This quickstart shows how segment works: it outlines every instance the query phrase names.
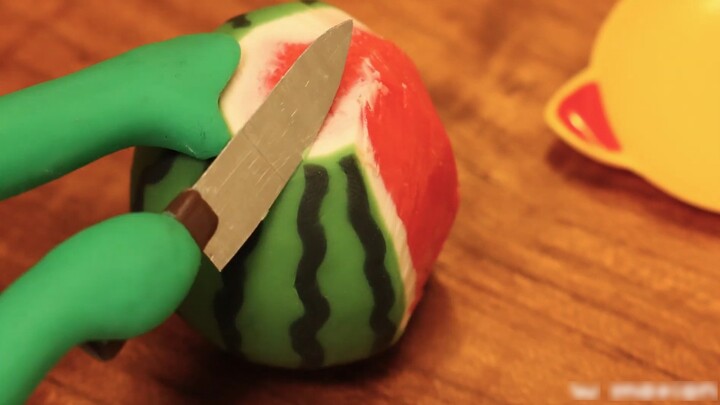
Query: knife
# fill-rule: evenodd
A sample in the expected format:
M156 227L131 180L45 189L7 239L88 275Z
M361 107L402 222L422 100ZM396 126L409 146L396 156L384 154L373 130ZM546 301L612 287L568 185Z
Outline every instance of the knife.
M184 191L169 204L166 210L185 226L195 241L212 263L221 271L238 251L263 219L302 160L304 151L313 143L331 107L341 80L351 40L353 21L349 20L326 31L308 47L280 80L265 100L192 187ZM125 341L86 342L83 348L102 360L112 359L121 349Z
M281 79L267 98L193 186L170 203L167 209L179 221L185 225L211 262L221 271L238 251L263 219L302 160L303 153L314 141L330 109L341 80L349 48L353 23L349 20L330 29L311 44ZM248 199L249 192L255 194Z

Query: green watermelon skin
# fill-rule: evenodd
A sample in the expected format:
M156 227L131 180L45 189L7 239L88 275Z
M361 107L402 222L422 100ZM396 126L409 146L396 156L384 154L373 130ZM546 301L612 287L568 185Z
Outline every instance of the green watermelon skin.
M267 217L238 254L221 273L205 258L193 287L178 311L181 316L209 339L228 351L258 363L289 368L315 368L360 360L390 346L399 335L401 322L406 306L397 260L366 180L358 165L355 149L347 149L322 158L304 161L286 186ZM169 151L145 148L136 151L132 181L135 210L159 212L180 192L193 184L209 164Z

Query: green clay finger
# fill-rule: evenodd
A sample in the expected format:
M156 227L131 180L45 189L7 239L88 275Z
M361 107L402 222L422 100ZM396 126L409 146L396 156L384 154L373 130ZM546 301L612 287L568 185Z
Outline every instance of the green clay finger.
M217 155L231 137L218 106L219 97L237 67L240 54L239 44L229 35L215 33L183 36L168 41L147 45L67 76L0 97L0 199L14 195L60 176L106 154L134 145L155 146L172 149L203 159Z
M193 282L200 262L201 253L187 230L173 218L164 214L138 213L113 218L80 232L57 247L0 295L0 404L22 403L51 367L73 346L89 340L127 339L151 330L172 314L184 298Z

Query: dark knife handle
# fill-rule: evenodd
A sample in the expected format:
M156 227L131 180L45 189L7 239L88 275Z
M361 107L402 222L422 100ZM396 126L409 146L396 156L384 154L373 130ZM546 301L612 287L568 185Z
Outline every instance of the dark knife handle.
M214 234L217 228L219 219L214 211L196 190L189 189L184 191L173 200L167 207L165 211L175 217L176 220L183 224L197 244L203 250ZM97 341L85 343L82 348L97 358L104 361L110 360L116 356L124 346L125 340L111 340L109 341Z
M210 205L204 200L199 192L193 189L188 189L183 192L174 199L166 208L166 212L171 214L186 227L197 244L203 250L216 231L218 226L218 217Z

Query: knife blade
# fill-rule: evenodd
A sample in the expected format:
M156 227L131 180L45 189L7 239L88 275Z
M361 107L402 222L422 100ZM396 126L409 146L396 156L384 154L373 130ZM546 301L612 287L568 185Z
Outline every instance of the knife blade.
M194 185L170 204L167 210L186 226L212 263L221 271L249 237L263 219L302 160L303 153L314 141L331 107L341 80L350 44L353 24L351 19L326 31L307 48L281 79L265 100Z

